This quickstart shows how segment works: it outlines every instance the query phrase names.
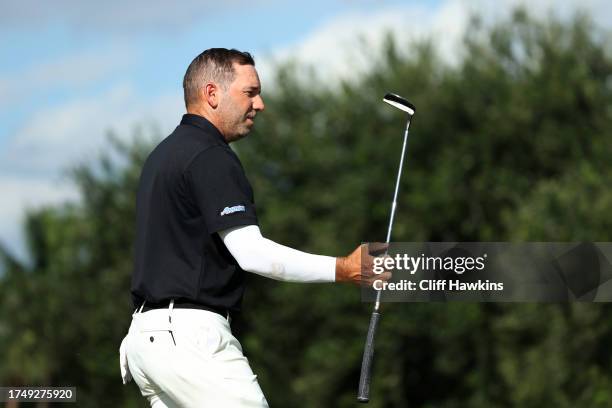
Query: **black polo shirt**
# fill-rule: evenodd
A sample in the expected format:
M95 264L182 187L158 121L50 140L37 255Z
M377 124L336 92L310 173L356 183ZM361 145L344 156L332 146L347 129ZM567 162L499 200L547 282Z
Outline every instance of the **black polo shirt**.
M153 150L144 164L137 194L137 223L135 253L135 264L131 289L134 306L139 307L145 299L149 303L159 303L172 299L196 303L220 309L239 311L245 287L245 274L224 245L217 232L231 227L257 224L253 192L239 160L219 131L206 119L197 115L185 114L179 126Z

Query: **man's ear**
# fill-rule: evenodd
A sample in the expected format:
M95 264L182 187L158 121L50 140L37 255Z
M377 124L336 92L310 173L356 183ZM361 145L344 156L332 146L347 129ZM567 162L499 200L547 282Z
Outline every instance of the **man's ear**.
M207 83L201 90L202 95L201 96L201 100L208 104L211 108L216 109L218 105L220 96L220 89L216 84L212 83Z

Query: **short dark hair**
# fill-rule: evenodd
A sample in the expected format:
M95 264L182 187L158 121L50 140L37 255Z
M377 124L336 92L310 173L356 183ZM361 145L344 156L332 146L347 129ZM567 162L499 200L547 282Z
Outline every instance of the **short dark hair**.
M235 75L233 68L233 63L237 63L240 65L255 65L254 59L250 53L239 51L235 49L217 48L210 48L198 55L190 64L184 77L183 83L185 106L198 102L198 94L201 88L208 82L215 82L226 89L234 79Z

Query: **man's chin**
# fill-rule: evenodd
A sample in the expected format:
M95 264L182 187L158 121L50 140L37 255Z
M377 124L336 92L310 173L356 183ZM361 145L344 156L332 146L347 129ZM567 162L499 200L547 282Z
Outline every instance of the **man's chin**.
M254 126L254 121L252 120L246 122L242 129L243 131L244 136L248 135L251 131Z
M250 133L252 126L247 126L249 127L245 127L239 130L230 141L236 141L246 137Z

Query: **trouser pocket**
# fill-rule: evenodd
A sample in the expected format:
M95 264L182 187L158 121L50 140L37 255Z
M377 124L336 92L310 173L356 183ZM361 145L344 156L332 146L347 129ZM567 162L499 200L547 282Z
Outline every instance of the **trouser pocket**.
M186 329L183 327L176 330L177 340L183 347L188 346L201 357L207 359L211 359L222 350L223 336L215 326L197 326L192 328Z
M175 334L173 330L165 329L153 329L149 330L141 330L139 334L141 338L141 340L148 344L161 346L166 345L171 345L176 346L176 341Z

